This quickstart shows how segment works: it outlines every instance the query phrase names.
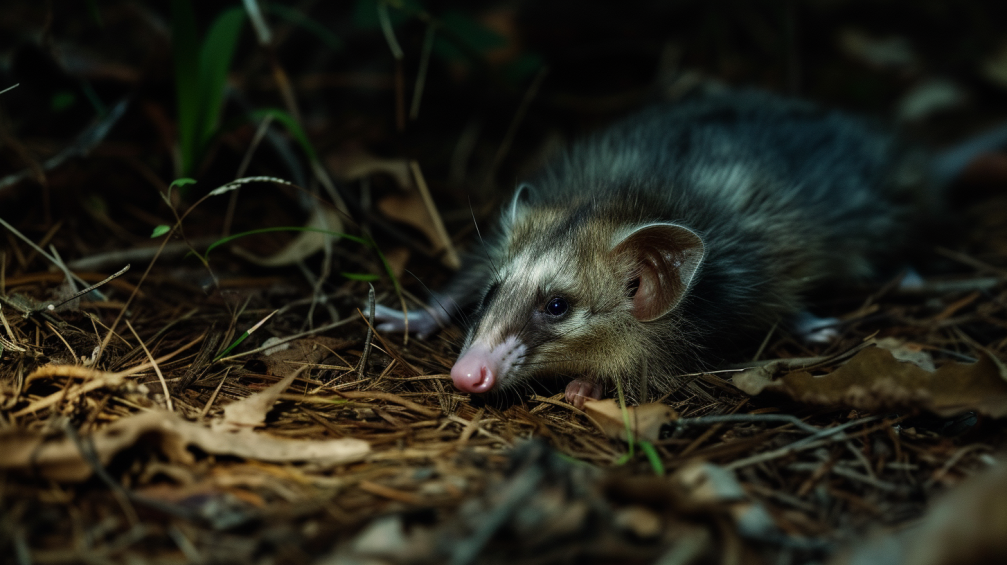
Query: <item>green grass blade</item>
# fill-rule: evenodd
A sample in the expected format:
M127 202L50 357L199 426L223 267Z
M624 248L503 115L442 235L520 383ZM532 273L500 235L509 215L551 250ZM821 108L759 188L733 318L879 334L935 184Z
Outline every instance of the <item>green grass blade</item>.
M366 246L371 246L370 241L354 235L336 232L319 228L304 227L296 226L288 226L286 227L280 227L264 228L238 233L218 240L212 243L205 251L202 257L207 257L212 250L220 246L242 237L260 234L278 232L315 232L342 238L362 244Z
M195 158L197 131L200 117L199 82L199 56L194 14L189 0L172 0L171 8L172 53L175 73L178 129L178 140L181 163L181 174L189 173Z
M647 441L640 441L638 444L641 450L647 457L656 475L661 476L665 475L665 470L659 454L653 444Z
M280 310L274 310L273 312L263 318L250 328L244 332L228 347L214 358L213 361L217 361L225 356L240 344L253 333L266 323L269 319L275 315Z
M227 77L245 19L245 14L243 8L235 7L222 12L215 20L208 32L199 55L199 90L201 110L197 151L203 151L206 145L216 132L222 107Z
M268 116L284 125L293 137L298 141L305 153L311 161L317 161L317 155L306 134L302 128L292 116L284 110L273 108L269 108L256 111L252 113L252 117L256 122Z
M381 279L379 275L368 273L357 273L341 272L340 274L341 276L350 280L366 282L372 282Z
M299 10L279 3L273 2L268 5L268 11L287 21L303 28L314 35L327 46L332 50L337 51L343 49L343 43L338 36L317 21L309 17L303 12Z

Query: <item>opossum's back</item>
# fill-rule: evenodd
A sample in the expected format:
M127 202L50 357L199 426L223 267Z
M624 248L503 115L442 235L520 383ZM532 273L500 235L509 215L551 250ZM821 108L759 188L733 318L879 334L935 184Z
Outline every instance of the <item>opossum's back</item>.
M571 148L563 158L554 162L541 176L543 204L569 205L577 201L601 201L614 197L629 216L678 216L659 219L686 221L700 231L723 225L723 214L741 215L754 224L781 223L791 230L815 229L826 247L871 249L867 237L893 241L902 231L902 220L932 205L935 191L927 186L923 153L903 145L898 138L879 128L840 112L823 110L811 104L753 91L709 96L647 110Z

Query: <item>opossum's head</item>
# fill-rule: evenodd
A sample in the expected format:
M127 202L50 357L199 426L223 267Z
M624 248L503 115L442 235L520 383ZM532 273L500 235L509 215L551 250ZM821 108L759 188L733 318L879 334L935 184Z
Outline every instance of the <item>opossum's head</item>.
M560 375L606 380L628 376L641 369L644 349L652 344L643 336L666 332L655 332L683 300L704 258L704 241L693 231L679 224L622 220L594 201L553 207L528 202L530 187L523 185L504 214L502 247L490 254L496 258L488 271L490 278L475 314L461 354L451 370L452 380L459 390L476 393L508 389L537 376Z

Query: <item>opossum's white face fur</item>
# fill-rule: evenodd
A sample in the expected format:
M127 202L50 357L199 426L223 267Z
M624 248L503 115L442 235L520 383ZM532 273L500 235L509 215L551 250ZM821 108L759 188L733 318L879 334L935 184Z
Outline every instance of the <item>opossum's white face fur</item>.
M555 375L598 382L630 378L647 370L642 361L655 355L642 350L655 347L655 342L670 337L668 320L687 293L706 252L701 238L689 228L671 223L627 223L586 202L574 207L522 206L520 189L504 218L503 248L489 251L496 259L489 269L491 275L461 353L451 372L456 387L469 393L513 388L533 377Z

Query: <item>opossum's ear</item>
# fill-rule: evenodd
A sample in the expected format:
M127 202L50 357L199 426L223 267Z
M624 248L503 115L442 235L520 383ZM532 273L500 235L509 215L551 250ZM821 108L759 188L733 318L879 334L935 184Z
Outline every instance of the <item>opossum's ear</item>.
M631 232L614 246L612 254L629 256L636 266L627 282L627 292L631 298L633 315L641 321L649 321L659 318L674 309L684 297L705 255L705 246L700 236L688 228L675 224L661 223L642 226Z
M513 224L518 218L521 213L523 207L526 206L529 201L533 187L530 183L522 183L516 190L511 202L509 209L508 221Z

